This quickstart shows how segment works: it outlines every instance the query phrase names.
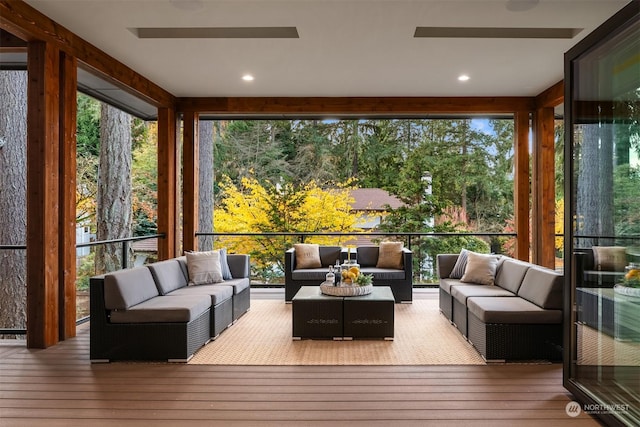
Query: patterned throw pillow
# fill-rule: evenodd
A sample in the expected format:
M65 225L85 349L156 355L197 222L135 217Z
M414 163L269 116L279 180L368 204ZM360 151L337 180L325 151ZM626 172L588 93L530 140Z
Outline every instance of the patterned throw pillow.
M626 248L621 246L593 246L592 248L594 256L594 262L596 270L605 271L624 271L626 264Z
M217 251L195 252L186 252L187 263L187 267L189 275L189 280L195 285L215 283L223 282L223 279L220 258L220 252L216 250Z
M453 268L448 278L458 279L462 278L467 264L468 252L466 249L462 249Z
M319 248L319 244L294 244L295 253L296 269L303 269L318 268L322 267L320 256Z
M228 262L227 255L227 249L222 247L219 251L220 255L220 260L222 276L224 280L229 280L233 279Z

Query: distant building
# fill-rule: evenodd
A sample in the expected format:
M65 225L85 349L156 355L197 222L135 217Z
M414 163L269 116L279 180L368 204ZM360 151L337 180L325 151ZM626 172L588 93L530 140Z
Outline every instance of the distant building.
M357 226L368 230L377 228L381 222L382 218L386 215L388 206L394 209L396 209L404 205L402 201L385 190L378 188L360 188L351 190L350 194L354 201L351 209L362 214L362 220Z
M377 188L360 188L351 190L350 194L354 201L352 205L352 210L361 214L361 221L356 226L366 231L376 230L387 213L389 207L396 209L404 205L402 201L385 190ZM348 245L360 246L374 244L371 239L379 239L381 236L359 236L358 238L350 240L343 244Z

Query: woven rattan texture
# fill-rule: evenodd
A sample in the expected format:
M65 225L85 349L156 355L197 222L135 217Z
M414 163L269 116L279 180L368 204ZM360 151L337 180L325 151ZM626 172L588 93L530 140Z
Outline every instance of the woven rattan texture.
M276 300L252 300L250 311L218 338L197 352L189 364L270 365L405 365L484 364L483 359L438 310L438 300L414 300L413 304L395 304L395 336L393 341L375 340L334 341L328 340L292 340L292 305Z

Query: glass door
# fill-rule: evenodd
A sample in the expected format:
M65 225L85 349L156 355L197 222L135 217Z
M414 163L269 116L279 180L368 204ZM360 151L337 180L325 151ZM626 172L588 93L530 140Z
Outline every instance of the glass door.
M565 193L569 199L565 229L571 232L564 251L573 255L565 289L571 294L565 319L566 340L565 345L565 387L588 403L584 408L594 414L628 425L640 425L640 66L640 23L637 1L635 7L623 9L626 15L615 15L616 25L606 23L567 54L565 82L569 108L566 127L568 134L566 169L569 178Z

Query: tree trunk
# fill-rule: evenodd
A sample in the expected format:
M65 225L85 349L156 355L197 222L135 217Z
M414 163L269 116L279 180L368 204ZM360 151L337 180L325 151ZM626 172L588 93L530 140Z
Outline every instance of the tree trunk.
M610 126L605 125L601 127L594 124L583 126L578 164L576 212L577 216L576 234L591 236L613 235L613 155L612 130ZM578 239L578 247L589 247L593 245L604 245L611 244L610 240L590 238Z
M213 170L213 121L208 120L199 122L199 184L198 193L199 197L198 226L200 232L213 232L213 216L214 192L213 185L214 181ZM213 236L201 236L199 239L199 250L213 250Z
M101 107L100 136L100 156L98 180L97 211L97 240L106 240L130 237L132 232L131 158L131 116L120 110L103 103ZM96 253L96 269L98 274L120 269L122 265L122 243L115 243L98 246Z
M0 143L0 245L25 245L26 237L26 154L27 112L27 73L23 71L0 71ZM26 250L0 250L0 327L26 329Z

